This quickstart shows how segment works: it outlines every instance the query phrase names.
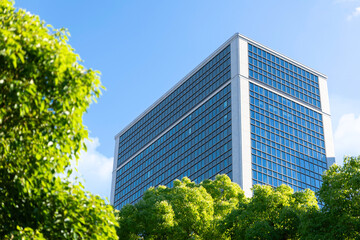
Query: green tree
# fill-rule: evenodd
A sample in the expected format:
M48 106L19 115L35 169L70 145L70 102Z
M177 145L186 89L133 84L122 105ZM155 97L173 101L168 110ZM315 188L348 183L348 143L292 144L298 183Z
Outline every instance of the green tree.
M162 186L148 189L144 194L143 199L133 205L126 205L119 211L119 221L118 236L122 239L156 239L160 240L171 239L271 239L300 239L299 227L301 223L302 216L309 212L318 211L318 207L314 192L307 190L300 192L294 192L290 187L283 185L276 188L257 185L253 187L253 197L249 199L245 197L244 193L237 184L232 182L227 175L219 175L213 180L206 180L199 184L195 184L185 177L182 181L176 180L172 189Z
M80 183L73 183L59 176L69 170L71 159L78 158L80 149L84 147L83 140L89 136L82 122L82 117L89 105L99 96L101 87L98 73L81 65L81 60L68 43L68 33L64 30L57 30L46 24L37 17L23 10L14 8L12 1L0 0L0 205L0 238L18 238L73 239L77 238L88 239L97 239L116 238L115 227L116 223L112 207L107 205L100 198L85 191Z
M318 208L314 192L307 190L300 192L295 192L289 187L284 185L274 188L266 185L262 186L256 184L253 188L253 196L249 202L240 202L236 209L226 216L223 221L222 230L232 239L299 239L299 228L301 215L305 213L309 210Z
M136 239L137 236L146 239L201 239L202 234L206 231L209 226L214 214L213 203L212 197L206 191L203 187L191 182L188 178L184 177L181 181L175 179L173 188L168 188L164 186L160 186L156 188L152 187L145 192L143 198L133 206L127 205L120 211L119 222L120 227L118 233L120 237L127 237L130 239Z
M224 233L219 231L220 224L224 217L234 209L240 202L244 203L249 200L245 199L244 193L236 183L232 183L230 179L227 175L219 175L213 180L206 180L199 184L196 184L185 177L180 181L175 179L173 188L168 188L164 186L148 189L140 201L134 205L127 205L123 207L119 213L119 222L118 235L120 239L207 239L227 239Z
M343 166L333 165L323 176L323 183L317 194L320 202L323 206L320 211L313 211L304 217L302 229L304 239L356 239L360 239L360 156L358 157L345 157Z
M217 175L214 180L204 180L200 185L204 187L211 196L213 200L214 210L214 215L212 220L208 229L203 235L205 239L225 239L227 238L221 230L221 225L223 220L231 211L235 209L238 204L246 204L249 200L245 196L244 192L238 184L231 182L231 180L228 176L224 174L225 175Z
M212 197L214 201L214 217L221 218L225 216L235 208L239 204L239 200L242 203L247 202L246 198L243 191L238 184L231 182L231 180L228 176L224 174L225 175L217 175L214 180L207 179L200 183L200 186L203 186L206 190Z
M316 194L323 207L319 209L314 192L308 189L300 192L295 192L289 186L283 185L277 187L254 185L252 198L246 198L243 191L225 175L219 175L213 180L206 180L199 184L195 184L185 177L182 181L176 180L173 188L167 188L163 186L152 188L145 192L143 199L134 205L127 205L120 211L118 232L121 239L260 239L278 240L293 239L345 240L360 239L360 157L347 157L342 167L334 165L323 175L323 185Z

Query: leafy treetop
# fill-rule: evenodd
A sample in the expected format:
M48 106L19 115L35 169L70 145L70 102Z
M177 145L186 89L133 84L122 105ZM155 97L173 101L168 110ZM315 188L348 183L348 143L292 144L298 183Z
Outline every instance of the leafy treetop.
M91 102L99 96L101 87L99 73L91 69L87 69L81 64L81 60L68 43L68 33L65 29L57 30L35 16L21 9L16 10L12 1L0 0L0 192L0 239L4 236L11 238L18 235L43 237L48 239L103 238L115 237L114 227L116 223L111 206L107 206L100 198L84 191L82 185L70 182L59 177L59 173L63 173L69 168L71 159L78 158L80 149L84 147L83 140L89 136L81 118Z

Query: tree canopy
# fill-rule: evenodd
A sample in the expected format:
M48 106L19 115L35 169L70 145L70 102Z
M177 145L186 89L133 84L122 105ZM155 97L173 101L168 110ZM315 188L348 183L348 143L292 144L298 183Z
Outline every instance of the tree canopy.
M220 239L224 236L219 230L219 220L223 218L229 211L241 201L247 201L243 192L237 184L231 182L228 176L224 175L218 175L214 181L206 180L200 184L196 184L185 177L181 180L175 180L173 189L162 186L148 189L140 201L134 205L127 205L122 208L119 215L119 227L118 232L120 239L138 239L138 235L146 239Z
M213 180L206 180L199 184L195 184L185 177L182 181L176 180L172 189L162 186L151 188L145 192L143 199L134 205L126 205L120 212L119 223L120 227L118 231L120 239L157 239L298 239L299 234L298 229L301 214L312 208L318 209L315 194L309 190L295 193L290 187L283 185L275 189L269 186L254 185L254 194L252 198L246 198L243 191L225 175L219 175Z
M358 157L345 157L343 166L333 165L323 176L323 182L321 187L317 194L319 201L323 206L320 211L313 211L306 215L305 216L303 229L304 239L326 239L330 240L334 239L360 239L360 156Z
M360 239L360 157L347 157L343 166L333 165L323 176L323 183L320 189L316 194L308 189L296 192L288 186L282 185L276 188L266 185L254 185L253 190L253 196L249 198L245 197L244 193L236 183L231 182L230 178L225 175L219 175L213 180L206 180L197 184L185 177L181 181L175 180L173 189L162 186L151 188L145 192L143 199L133 205L126 205L119 211L119 225L118 232L120 239L209 239L266 239L273 240L296 239L341 239ZM320 202L321 208L319 208L317 198Z
M81 60L68 43L68 32L63 29L58 30L47 24L38 17L20 9L15 9L12 1L0 0L0 172L0 238L13 238L17 236L32 238L58 239L91 238L103 239L116 237L115 230L116 221L111 206L105 204L104 200L85 191L80 183L72 182L59 175L68 171L71 159L78 158L80 149L84 148L83 140L89 136L82 122L82 117L89 105L99 96L101 87L99 73L91 69L87 69L81 64Z
M295 192L289 186L283 185L276 188L269 186L254 185L253 190L253 195L249 202L244 204L239 204L224 220L224 230L231 239L299 239L300 235L299 230L300 220L301 216L311 209L318 209L316 198L314 192L307 190L300 192Z

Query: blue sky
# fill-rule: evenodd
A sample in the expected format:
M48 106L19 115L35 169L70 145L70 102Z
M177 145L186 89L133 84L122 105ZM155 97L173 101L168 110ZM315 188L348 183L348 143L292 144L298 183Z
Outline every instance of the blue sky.
M360 0L252 0L155 0L89 1L81 0L17 0L15 6L36 14L56 28L67 27L71 34L70 43L84 61L84 66L101 71L102 84L107 88L97 103L91 106L84 118L84 123L88 128L93 141L88 144L88 152L82 154L78 168L85 181L86 189L103 197L109 197L114 143L114 136L129 123L236 32L240 33L254 40L327 75L333 124L333 129L337 162L341 163L343 154L360 155Z

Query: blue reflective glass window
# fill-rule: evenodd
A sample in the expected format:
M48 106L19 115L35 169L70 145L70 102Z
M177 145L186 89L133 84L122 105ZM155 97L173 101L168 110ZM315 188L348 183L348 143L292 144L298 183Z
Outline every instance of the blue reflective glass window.
M318 77L313 74L282 59L272 54L250 44L249 45L249 77L257 80L276 88L313 106L320 108L320 101ZM266 55L267 61L265 58Z
M170 126L213 92L230 80L230 46L228 46L211 60L202 68L189 78L174 91L149 112L146 114L127 130L120 135L119 140L119 146L118 167L125 161L142 148L150 141Z
M115 206L123 206L124 203L133 203L139 200L145 190L151 186L164 185L169 186L174 179L186 176L198 182L208 178L213 178L218 174L224 173L232 178L231 167L231 154L232 150L231 137L231 87L229 83L202 105L197 107L189 116L169 129L158 139L135 156L117 171L115 195L119 196L115 201Z
M298 190L304 189L306 187L317 190L321 182L321 176L320 172L326 167L323 130L321 114L298 104L275 93L254 84L250 83L249 87L250 91L250 100L251 132L252 162L253 170L258 170L257 176L252 179L258 183L277 186L281 183L287 184Z

